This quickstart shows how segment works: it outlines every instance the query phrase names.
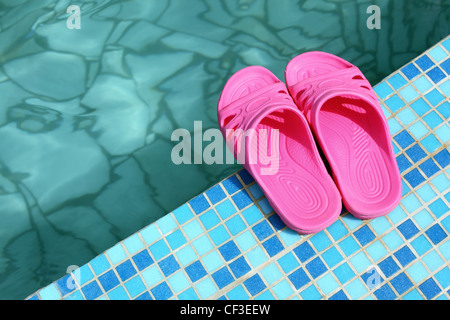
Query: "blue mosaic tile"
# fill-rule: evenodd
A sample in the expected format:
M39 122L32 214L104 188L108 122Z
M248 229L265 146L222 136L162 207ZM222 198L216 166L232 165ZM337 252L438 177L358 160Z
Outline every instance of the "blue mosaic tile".
M128 260L115 267L115 269L122 281L126 281L137 273L136 269L135 269L130 260Z
M400 263L403 267L407 266L410 262L414 261L416 257L415 257L414 253L410 250L408 246L405 246L401 248L401 249L394 253L395 256Z
M402 294L408 290L414 285L404 273L402 273L400 274L391 280L391 283L398 294Z
M196 214L200 214L201 213L210 207L210 206L204 195L202 194L189 202L190 205L193 209Z
M119 285L120 283L116 275L113 270L111 270L109 271L98 278L101 285L105 292L107 292Z
M411 63L405 66L405 67L401 69L401 72L410 80L414 78L415 77L420 74L420 72L416 66L415 67L413 63Z
M223 267L223 268L212 274L213 279L219 288L220 289L222 289L230 284L234 281L234 279L229 270L225 267Z
M436 224L430 228L426 231L426 234L435 245L439 244L442 241L448 236L447 234L442 228L439 224Z
M229 195L231 195L242 189L243 186L236 176L232 176L232 177L222 182L222 184Z
M420 285L419 286L420 291L425 295L428 300L429 300L435 297L441 290L436 283L433 278L430 278Z
M395 136L394 139L400 146L401 148L405 149L409 146L415 142L415 141L410 134L406 131L402 131L402 132Z
M427 72L427 74L432 81L437 84L438 83L446 77L444 73L439 67L436 67Z
M315 252L309 244L308 242L305 242L303 243L293 250L294 252L300 260L301 262L305 262L306 261L310 258L314 256L316 254Z
M419 232L419 230L411 220L409 219L398 226L399 231L400 231L405 238L407 240L411 238Z
M266 288L266 286L262 280L259 274L257 274L244 281L244 284L247 289L252 296L254 296L262 291Z
M185 270L189 277L193 283L199 280L205 276L207 275L207 273L200 261L197 261L192 264L186 267Z
M102 295L103 293L98 284L97 281L92 281L92 282L82 287L81 289L83 293L87 300L94 300Z
M327 269L320 257L318 257L306 264L306 268L310 274L313 278L316 278L323 274L323 273L327 271Z
M221 186L219 185L217 185L206 191L206 194L213 205L219 202L224 199L225 199L226 195Z
M170 255L159 262L158 264L161 270L166 277L167 277L175 272L180 269L180 267L173 255Z
M425 55L420 58L416 60L416 63L422 71L426 71L435 65L431 59L426 55Z

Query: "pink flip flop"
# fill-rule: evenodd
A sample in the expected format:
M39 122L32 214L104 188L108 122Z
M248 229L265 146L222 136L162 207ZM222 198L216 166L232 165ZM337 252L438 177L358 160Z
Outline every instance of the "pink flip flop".
M377 98L370 84L358 68L343 59L324 52L310 52L298 56L289 63L285 72L286 82L293 100L306 117L330 165L345 206L356 218L371 219L390 213L399 203L402 193L402 185L399 171L395 158L388 125Z
M220 128L229 148L233 154L255 179L263 191L272 207L288 227L302 234L309 234L321 231L337 220L342 210L342 201L339 193L320 156L308 123L291 98L284 83L268 70L262 67L254 66L243 69L231 77L225 86L218 104L218 119Z

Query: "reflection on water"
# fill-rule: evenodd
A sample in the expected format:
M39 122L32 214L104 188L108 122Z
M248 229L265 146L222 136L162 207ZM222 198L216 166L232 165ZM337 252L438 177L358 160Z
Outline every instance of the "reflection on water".
M175 142L171 142L172 131L178 128L193 130L194 121L203 121L203 130L217 127L216 104L225 81L236 71L248 65L264 65L283 80L284 68L291 58L306 51L321 50L337 54L359 66L374 84L446 36L449 30L449 3L444 1L371 1L380 6L382 13L382 30L367 30L367 1L294 0L181 0L81 1L81 30L71 30L66 27L68 0L0 1L0 298L22 298L62 276L69 265L82 265L114 244L159 218L238 169L237 165L204 165L176 166L169 160Z

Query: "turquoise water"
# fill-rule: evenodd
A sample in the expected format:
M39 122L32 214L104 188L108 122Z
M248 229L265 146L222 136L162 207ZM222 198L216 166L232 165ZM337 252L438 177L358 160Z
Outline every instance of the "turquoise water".
M195 121L203 121L203 130L217 127L216 104L225 81L235 72L248 65L264 65L283 80L284 68L291 58L305 51L320 50L337 54L359 66L373 85L449 34L450 1L412 1L408 0L378 1L201 0L68 1L38 0L34 1L0 0L0 299L21 299L65 274L69 266L83 264L121 240L154 221L237 170L239 165L174 165L171 161L171 152L176 143L171 141L171 133L178 128L193 130ZM366 25L368 6L374 4L381 8L382 20L381 30L369 30ZM68 29L66 8L73 3L81 6L81 30Z

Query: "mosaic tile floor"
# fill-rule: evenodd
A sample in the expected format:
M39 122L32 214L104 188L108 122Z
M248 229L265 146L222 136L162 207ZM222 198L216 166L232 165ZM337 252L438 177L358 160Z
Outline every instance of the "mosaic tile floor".
M404 194L400 206L387 216L368 221L361 221L344 212L339 220L326 230L312 236L301 236L287 228L273 211L261 190L246 171L240 171L159 220L116 245L80 268L33 294L27 299L159 299L354 299L450 299L450 155L449 151L450 129L448 121L450 114L450 36L379 84L375 88L390 126L398 164L403 176Z

